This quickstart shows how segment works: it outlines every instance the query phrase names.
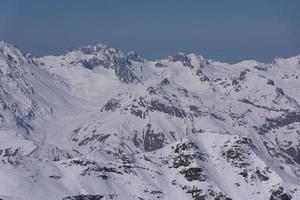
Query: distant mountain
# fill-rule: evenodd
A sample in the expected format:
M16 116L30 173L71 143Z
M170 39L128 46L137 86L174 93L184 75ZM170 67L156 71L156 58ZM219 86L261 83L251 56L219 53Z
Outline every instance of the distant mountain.
M195 54L178 53L165 59L149 61L132 52L125 54L117 49L111 48L104 45L86 46L71 50L60 56L36 57L22 54L17 48L4 42L0 43L0 199L9 200L63 200L132 199L141 200L164 199L192 199L196 200L209 199L223 200L234 199L262 199L279 200L300 199L300 56L288 58L277 58L271 63L261 63L254 61L245 61L235 64L229 64L207 59Z

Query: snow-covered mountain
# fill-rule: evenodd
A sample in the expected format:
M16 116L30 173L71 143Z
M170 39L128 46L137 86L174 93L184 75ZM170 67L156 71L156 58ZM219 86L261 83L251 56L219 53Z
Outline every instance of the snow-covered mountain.
M182 53L164 59L151 61L141 58L134 52L125 54L118 50L104 45L86 46L71 50L60 56L35 57L30 55L24 55L12 45L1 41L0 49L0 199L9 200L61 200L134 199L141 200L164 199L223 199L264 199L279 200L300 199L300 56L285 59L277 58L271 63L261 63L254 61L244 61L233 65L203 58L195 54L186 55Z

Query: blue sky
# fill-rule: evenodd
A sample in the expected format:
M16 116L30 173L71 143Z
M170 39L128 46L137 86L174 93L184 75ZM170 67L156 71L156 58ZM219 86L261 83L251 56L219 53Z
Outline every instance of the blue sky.
M29 52L35 55L60 54L69 48L73 48L83 45L101 43L127 51L134 50L143 57L150 59L157 58L162 58L180 51L187 53L194 52L203 56L232 63L247 59L255 59L261 61L270 61L276 56L287 57L300 54L300 0L294 0L172 0L105 0L54 0L50 1L44 0L1 0L0 5L0 39L14 44L25 52Z

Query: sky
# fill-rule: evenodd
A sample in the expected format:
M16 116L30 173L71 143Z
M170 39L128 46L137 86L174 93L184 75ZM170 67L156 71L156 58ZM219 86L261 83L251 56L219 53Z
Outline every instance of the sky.
M83 45L101 43L105 44L111 47L118 48L125 52L133 50L146 59L155 59L164 58L177 52L189 53L193 52L204 56L204 57L232 63L247 59L253 59L264 62L270 62L276 57L288 57L300 54L300 0L158 0L50 0L0 0L0 40L6 41L15 45L24 52L39 56L48 55L60 55L70 48L75 48Z

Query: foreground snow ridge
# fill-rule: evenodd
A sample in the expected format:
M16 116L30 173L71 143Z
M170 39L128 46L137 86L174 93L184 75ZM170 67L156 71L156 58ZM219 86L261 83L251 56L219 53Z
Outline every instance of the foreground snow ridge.
M271 63L261 63L254 61L244 61L234 65L206 59L199 55L179 53L164 59L150 61L142 58L134 52L125 54L118 50L102 45L86 46L71 50L60 56L35 57L30 55L25 55L12 45L0 41L0 200L94 200L105 199L126 200L130 199L143 200L163 199L196 200L210 199L223 200L267 199L274 200L300 199L300 56L285 59L277 58Z

